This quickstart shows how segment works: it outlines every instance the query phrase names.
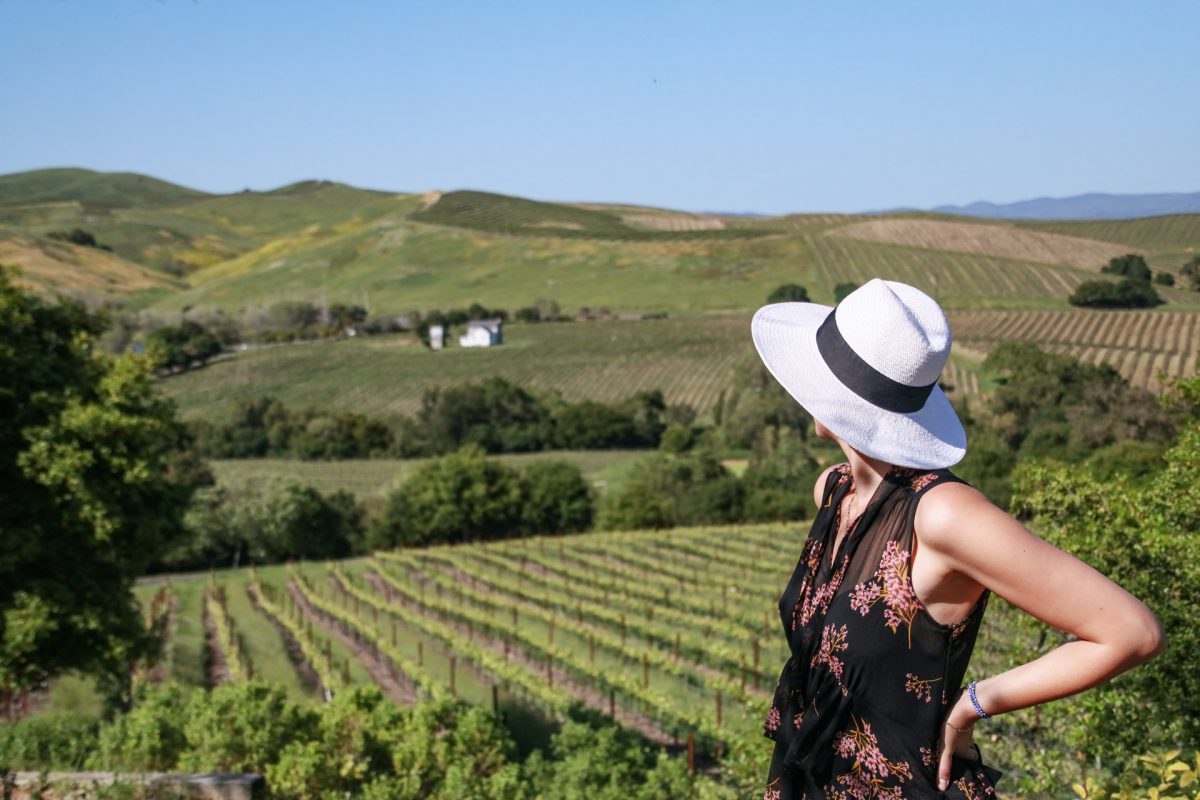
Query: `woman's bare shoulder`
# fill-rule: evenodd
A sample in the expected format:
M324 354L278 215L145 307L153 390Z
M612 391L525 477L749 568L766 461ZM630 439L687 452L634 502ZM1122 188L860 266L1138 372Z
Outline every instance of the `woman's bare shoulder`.
M823 470L816 480L813 489L814 502L818 510L821 505L825 487L829 478L830 474L836 470L843 470L849 467L848 462L839 462L831 465Z
M1014 517L989 500L987 495L967 483L955 481L943 481L926 489L913 517L913 527L922 544L943 553L959 553L979 547L981 540L995 541L1004 540L1013 543L1026 539L1039 539Z

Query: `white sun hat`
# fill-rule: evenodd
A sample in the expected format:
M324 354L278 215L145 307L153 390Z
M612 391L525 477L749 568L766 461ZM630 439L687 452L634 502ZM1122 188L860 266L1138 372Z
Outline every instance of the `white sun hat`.
M754 313L751 323L752 338L759 355L769 372L808 413L859 452L897 466L938 469L958 463L966 453L966 435L961 423L937 381L951 350L950 324L936 301L915 287L903 283L874 278L849 294L836 307L804 302L782 302L765 305Z

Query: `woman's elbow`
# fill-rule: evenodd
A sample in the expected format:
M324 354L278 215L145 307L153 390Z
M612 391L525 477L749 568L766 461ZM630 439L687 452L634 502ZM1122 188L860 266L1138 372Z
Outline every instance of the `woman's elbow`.
M1143 618L1131 629L1130 646L1130 659L1134 665L1144 663L1159 655L1166 649L1167 638L1164 630L1156 615L1147 610Z

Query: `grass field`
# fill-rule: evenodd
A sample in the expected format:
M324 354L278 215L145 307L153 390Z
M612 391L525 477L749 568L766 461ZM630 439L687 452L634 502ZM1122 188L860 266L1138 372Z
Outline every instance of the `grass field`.
M219 484L238 488L249 487L276 480L289 481L311 486L326 494L341 490L350 492L362 499L381 499L393 488L404 480L423 463L423 459L373 459L341 460L334 462L285 459L223 459L209 462ZM609 451L552 451L496 455L490 457L520 470L533 461L561 460L578 466L585 477L600 491L621 481L632 463L650 452L645 450L613 450Z

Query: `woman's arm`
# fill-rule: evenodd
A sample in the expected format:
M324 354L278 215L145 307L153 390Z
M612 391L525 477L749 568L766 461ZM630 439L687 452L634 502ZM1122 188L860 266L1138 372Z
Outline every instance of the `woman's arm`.
M939 571L964 575L1045 623L1078 637L1030 662L977 682L976 697L984 712L994 715L1058 699L1086 690L1159 654L1165 646L1165 636L1157 618L1142 602L1086 563L1042 540L967 484L945 484L931 489L918 506L914 523L924 556L937 558ZM965 751L973 725L979 718L965 691L948 713L939 770L939 785L944 789L948 780L951 754Z

